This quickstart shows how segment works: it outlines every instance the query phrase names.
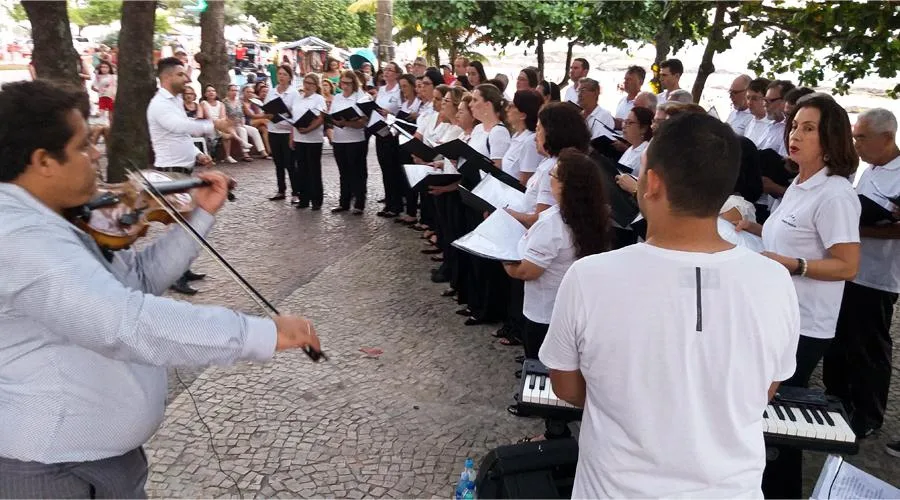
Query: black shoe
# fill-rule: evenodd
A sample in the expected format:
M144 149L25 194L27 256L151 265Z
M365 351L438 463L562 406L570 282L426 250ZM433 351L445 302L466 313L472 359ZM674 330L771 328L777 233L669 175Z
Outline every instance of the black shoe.
M432 273L431 277L431 281L434 283L446 283L450 281L449 277L448 277L443 274L438 272L439 273Z
M386 199L384 198L380 198L382 199L377 200L377 203L385 203L386 201Z
M900 458L900 440L892 442L885 444L885 452L894 457Z
M472 312L468 307L465 307L454 312L457 314L463 316L471 316Z
M297 209L304 209L309 208L309 204L302 204L298 203L295 207Z
M451 297L456 296L457 292L454 288L449 288L440 293L442 297Z
M469 326L473 326L477 325L486 324L487 322L486 320L480 319L471 316L464 321L464 325Z
M339 207L341 206L331 209L331 213L338 213L345 212L349 210L349 208L345 207Z
M420 253L428 255L440 254L444 251L439 248L430 248L426 249L420 250Z
M383 210L376 213L377 216L387 218L393 218L397 217L397 213L387 210Z
M321 205L313 205L311 208L312 211L320 211L321 209Z
M515 362L520 364L524 362L525 358L525 355L517 355L515 358Z
M194 295L198 293L198 290L193 288L188 285L186 281L180 280L173 285L169 288L175 291L187 295Z
M352 214L355 215L359 216L363 214L364 212L364 210L360 208L355 208L353 209L352 210Z
M201 273L195 273L190 270L188 270L183 274L183 278L187 280L188 281L192 281L201 280L205 278L207 274Z
M284 200L286 197L284 193L277 193L277 194L268 198L271 201Z

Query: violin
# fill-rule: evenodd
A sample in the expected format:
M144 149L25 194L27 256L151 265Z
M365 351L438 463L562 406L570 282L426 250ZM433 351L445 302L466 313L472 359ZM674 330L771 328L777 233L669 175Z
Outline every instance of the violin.
M197 178L173 181L163 174L151 171L150 172L134 169L130 176L132 180L131 188L138 192L139 198L144 198L130 211L111 215L105 220L115 220L118 225L123 226L145 224L141 231L146 232L146 224L156 221L167 223L175 223L182 227L230 276L273 319L280 314L278 310L219 254L215 249L190 223L185 217L194 207L187 200L191 197L184 192L210 183ZM109 190L93 200L86 207L88 213L92 214L105 208L117 206L122 200L118 195ZM303 348L303 352L314 362L329 359L323 352L308 346ZM234 180L229 187L228 200L234 200L231 190L234 186ZM104 235L108 235L111 231L104 231ZM114 203L113 198L119 198Z
M137 240L146 235L150 223L172 224L174 220L163 207L150 196L140 183L133 181L114 184L102 184L98 190L98 195L87 204L70 211L69 218L78 227L93 238L100 247L110 250L119 250L128 248ZM164 174L157 172L146 172L145 176L179 213L186 216L195 208L192 198L187 192L191 189L209 184L205 180L197 179L173 180ZM233 193L228 199L234 200Z

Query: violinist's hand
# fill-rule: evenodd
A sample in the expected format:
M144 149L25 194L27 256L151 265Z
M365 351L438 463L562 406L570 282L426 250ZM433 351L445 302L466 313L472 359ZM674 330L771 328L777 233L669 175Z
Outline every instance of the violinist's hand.
M310 347L317 351L321 351L320 341L310 320L300 316L281 315L274 318L277 331L276 351L281 351L291 349Z
M207 171L196 174L198 178L209 181L210 185L195 188L192 192L194 202L200 208L213 215L223 206L227 198L228 193L228 189L231 179L221 172L215 171Z

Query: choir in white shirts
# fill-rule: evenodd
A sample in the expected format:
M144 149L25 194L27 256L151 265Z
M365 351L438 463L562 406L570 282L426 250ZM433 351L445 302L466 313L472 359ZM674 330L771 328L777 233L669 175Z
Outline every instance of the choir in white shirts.
M637 177L639 174L641 163L641 157L642 155L649 145L649 141L645 141L636 146L629 146L619 159L618 163L632 169L632 175Z
M400 109L402 98L399 83L395 83L394 88L388 89L386 85L378 87L377 97L375 101L379 106L390 114L396 114Z
M556 200L552 193L550 172L556 164L558 160L556 156L544 158L538 166L534 174L529 179L526 185L524 208L524 213L535 213L538 204L552 206L557 204Z
M570 86L568 86L565 92L564 97L564 101L571 102L575 104L579 104L580 99L579 99L577 87L577 83L573 82Z
M267 103L280 97L288 110L291 110L295 99L299 97L298 91L293 87L288 87L283 93L279 93L277 86L270 88L263 103ZM294 128L291 121L285 120L274 123L270 119L266 125L269 133L289 134L293 132ZM300 118L295 116L294 119Z
M511 139L510 145L502 160L501 164L503 171L518 179L520 172L534 172L541 158L536 149L535 132L526 129L515 134Z
M858 273L853 282L860 285L887 292L900 293L900 240L892 239L881 239L862 237L860 241L860 260ZM894 210L894 204L887 199L900 196L900 155L883 166L874 167L869 166L862 173L856 187L858 194L866 196L888 210Z
M753 116L749 109L738 110L733 108L727 119L726 123L732 128L735 133L741 136L745 136L745 131L748 125L753 118Z
M290 110L294 121L303 116L307 111L311 111L319 117L326 111L326 102L324 98L321 94L315 93L306 96L299 92L296 97L295 96ZM301 133L294 127L292 127L294 141L302 143L320 143L324 142L324 128L322 123L318 127L306 133Z
M752 117L749 121L744 131L744 136L752 141L757 147L757 149L765 149L760 147L764 142L766 138L771 120L765 117L759 119Z
M618 103L616 108L615 117L624 121L634 106L634 99L629 100L627 95L624 95Z
M508 129L500 123L491 128L490 132L485 132L483 124L478 124L474 128L470 139L468 143L471 148L492 160L502 160L508 149L510 147L511 139Z
M614 132L615 122L613 116L605 109L598 105L585 119L587 125L591 133L591 140L603 136L614 138Z
M365 132L363 128L341 127L335 126L332 130L332 143L352 143L365 141ZM332 101L330 113L334 114L352 106L359 102L371 101L369 95L361 91L357 91L349 96L344 96L343 93L335 95Z
M859 243L860 202L851 184L846 178L836 175L828 176L826 166L801 184L796 180L789 186L780 203L763 225L762 238L766 250L785 256L810 260L824 259L829 257L828 249L836 244L847 243ZM824 281L798 276L792 276L800 306L801 326L801 335L819 339L830 339L834 336L844 285L844 281Z

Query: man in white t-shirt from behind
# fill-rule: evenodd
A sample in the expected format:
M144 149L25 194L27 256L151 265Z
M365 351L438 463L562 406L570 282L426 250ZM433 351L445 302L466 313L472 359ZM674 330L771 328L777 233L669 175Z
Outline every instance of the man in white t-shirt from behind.
M648 226L646 242L577 261L567 273L558 292L549 331L540 351L540 359L549 369L554 391L560 398L584 408L573 498L624 497L762 497L761 483L765 460L762 415L779 382L793 375L799 332L799 309L793 285L785 268L749 250L726 242L717 233L715 217L733 188L740 164L740 141L728 125L706 114L685 114L663 122L643 157L637 197Z

